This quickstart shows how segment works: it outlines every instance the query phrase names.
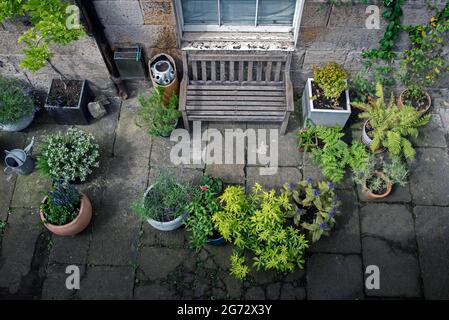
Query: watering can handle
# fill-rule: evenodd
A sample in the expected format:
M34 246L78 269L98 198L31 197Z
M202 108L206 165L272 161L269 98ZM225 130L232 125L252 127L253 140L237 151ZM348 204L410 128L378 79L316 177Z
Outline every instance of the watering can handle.
M4 168L4 173L7 175L11 174L12 172L13 174L13 169L10 167L8 166Z
M33 146L34 145L34 141L35 137L33 136L30 143L24 150L24 151L27 155L31 155Z

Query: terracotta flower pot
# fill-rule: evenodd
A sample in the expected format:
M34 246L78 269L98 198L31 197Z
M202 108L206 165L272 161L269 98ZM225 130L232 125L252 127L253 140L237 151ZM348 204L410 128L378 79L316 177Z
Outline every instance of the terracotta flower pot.
M80 208L79 212L76 218L68 224L59 226L48 223L46 223L42 209L40 212L40 217L46 228L56 235L65 236L70 236L75 235L83 231L89 224L91 220L92 216L92 208L91 203L88 197L84 194L80 193L81 197L81 201ZM43 203L47 202L47 197L45 197L42 202Z
M362 187L362 191L366 198L369 199L379 199L387 197L391 192L392 190L392 185L388 183L386 187L386 191L382 194L379 194L371 193L368 189L366 185L366 184ZM375 176L380 177L386 181L386 178L383 172L378 172L377 170L374 174Z
M421 112L425 113L430 109L432 100L431 99L430 95L426 92L424 90L424 94L425 94L427 99L427 103L425 108L420 110ZM403 96L407 89L403 91L402 92L398 99L398 107L401 108L404 106L404 101Z

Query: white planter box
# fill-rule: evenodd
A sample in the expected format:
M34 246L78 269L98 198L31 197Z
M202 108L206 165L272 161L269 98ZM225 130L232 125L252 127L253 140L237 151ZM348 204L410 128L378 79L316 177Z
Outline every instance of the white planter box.
M339 126L343 128L345 125L351 114L351 109L349 95L349 91L347 90L345 91L346 99L346 110L320 109L314 108L314 104L312 98L313 95L312 90L312 84L313 78L308 78L305 87L303 94L302 103L303 120L303 124L305 124L307 119L311 120L313 124L331 127Z

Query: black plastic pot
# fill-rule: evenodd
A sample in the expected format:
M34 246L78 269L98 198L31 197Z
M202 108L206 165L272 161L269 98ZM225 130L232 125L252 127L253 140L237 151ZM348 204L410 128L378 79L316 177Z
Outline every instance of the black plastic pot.
M88 125L91 118L90 114L88 110L88 104L92 99L92 95L90 89L86 80L70 80L73 81L77 81L82 82L80 96L77 107L61 106L54 106L49 104L48 99L52 91L54 83L56 79L53 79L47 96L45 104L45 108L48 113L58 124L73 125Z

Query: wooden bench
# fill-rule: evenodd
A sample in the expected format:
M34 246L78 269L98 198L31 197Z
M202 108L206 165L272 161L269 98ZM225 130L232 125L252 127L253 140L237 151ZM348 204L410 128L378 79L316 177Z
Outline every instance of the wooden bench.
M290 114L294 111L293 89L290 77L291 53L279 54L236 54L188 53L183 51L183 77L180 88L180 99L179 108L182 113L185 128L189 130L189 121L230 121L253 122L281 122L281 134L285 134Z

